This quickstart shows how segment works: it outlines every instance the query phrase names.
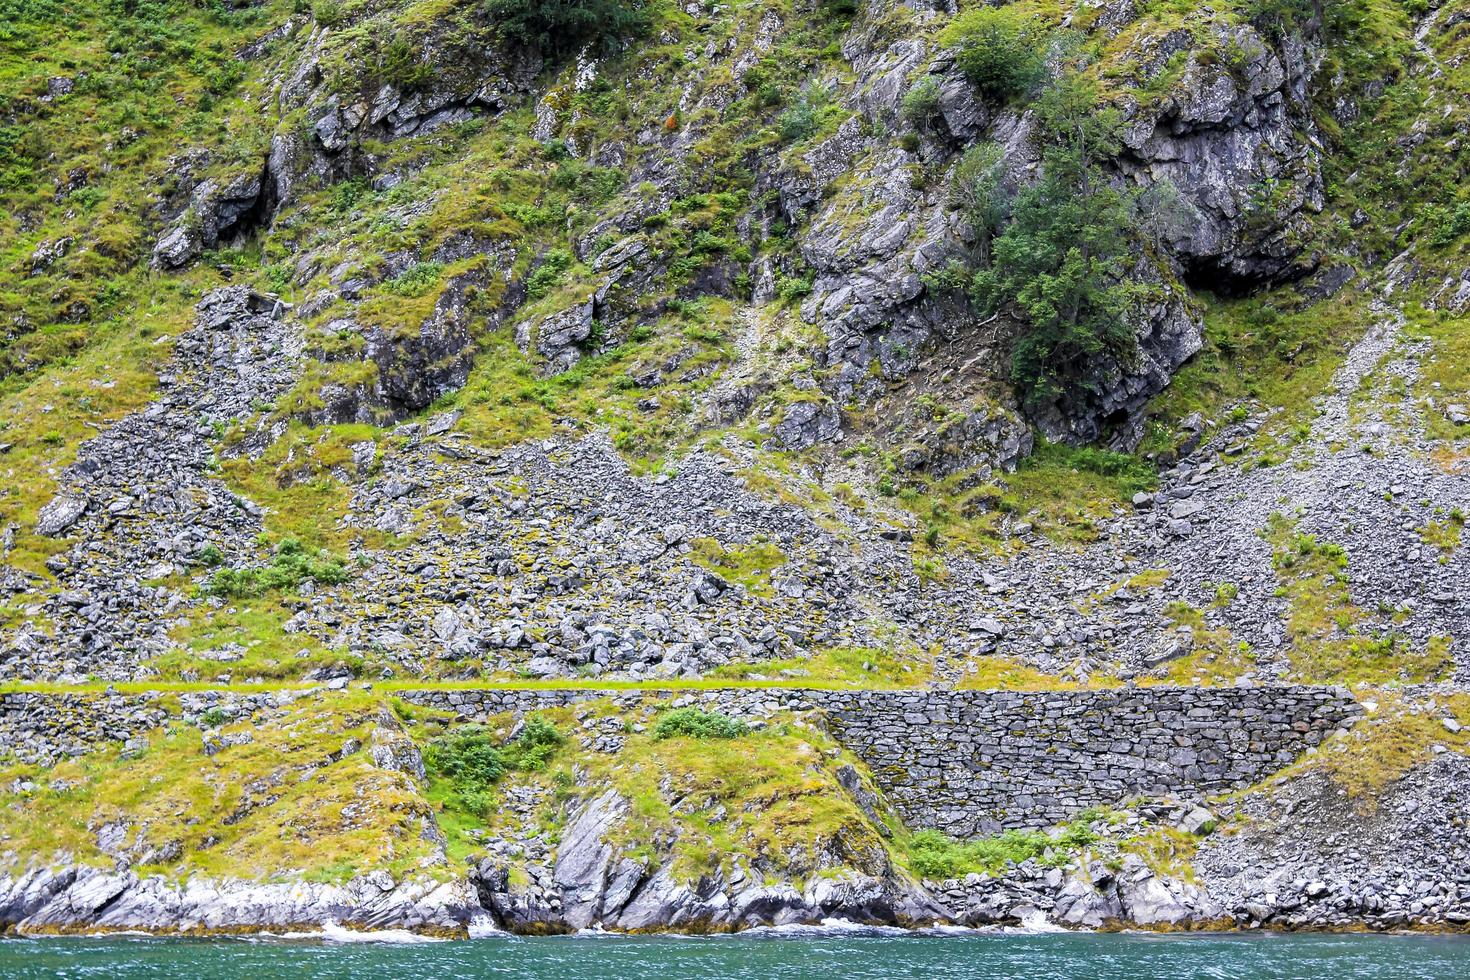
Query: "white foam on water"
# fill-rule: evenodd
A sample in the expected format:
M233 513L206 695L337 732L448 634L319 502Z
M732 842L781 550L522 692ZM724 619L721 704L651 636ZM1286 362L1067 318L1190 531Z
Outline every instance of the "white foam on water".
M919 935L934 936L967 936L982 935L994 931L993 927L979 927L952 925L936 925L916 931Z
M1067 929L1050 921L1041 910L1032 909L1021 913L1019 926L1006 927L1003 931L1012 934L1043 934L1060 933L1076 931Z
M912 934L910 930L892 926L876 926L839 918L826 918L815 924L792 924L755 927L741 931L738 935L816 936L861 935L886 936L898 936Z
M321 930L316 932L296 931L279 934L279 938L297 940L304 939L343 944L356 943L408 944L433 943L449 941L439 937L426 936L402 929L372 930L356 930L343 927L333 920L328 920L322 923Z
M510 935L506 931L497 926L492 918L488 915L481 914L472 917L467 927L469 938L474 939Z

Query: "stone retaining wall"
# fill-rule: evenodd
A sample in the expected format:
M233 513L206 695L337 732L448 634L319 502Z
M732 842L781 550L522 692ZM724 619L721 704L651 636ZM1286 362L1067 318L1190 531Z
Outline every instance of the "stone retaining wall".
M959 837L1010 827L1036 827L1058 823L1088 806L1116 803L1132 795L1197 795L1253 784L1285 766L1362 711L1341 689L1293 688L1137 689L1073 692L846 693L822 698L831 714L835 734L865 761L897 810L911 826L934 827Z
M1253 784L1285 766L1332 731L1353 721L1362 710L1344 689L1293 686L1237 688L1151 688L1066 692L883 692L756 690L631 692L465 690L402 692L406 700L475 717L534 711L606 696L630 706L661 697L746 716L785 710L825 710L834 734L867 764L895 808L910 826L938 828L961 838L1009 827L1039 827L1058 823L1088 806L1117 803L1133 795L1197 795Z
M82 755L100 743L129 741L162 724L169 713L144 696L93 694L44 694L21 692L0 694L0 748L26 762L52 763L62 758Z

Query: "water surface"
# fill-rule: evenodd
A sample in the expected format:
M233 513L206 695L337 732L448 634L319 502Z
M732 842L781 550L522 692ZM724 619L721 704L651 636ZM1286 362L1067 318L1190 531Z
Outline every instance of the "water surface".
M566 978L570 980L634 980L657 977L672 980L750 980L838 977L854 980L940 980L1144 978L1331 978L1335 980L1377 980L1470 978L1470 938L1363 935L1235 935L1187 936L1056 934L872 935L765 934L710 938L593 936L537 939L496 937L454 942L328 942L300 939L237 939L69 938L0 941L0 978L250 978L346 978L385 977L420 980L496 977Z

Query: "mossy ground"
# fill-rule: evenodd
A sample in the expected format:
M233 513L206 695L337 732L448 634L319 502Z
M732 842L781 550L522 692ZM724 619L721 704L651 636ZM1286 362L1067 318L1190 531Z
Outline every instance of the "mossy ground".
M1470 753L1470 695L1452 694L1409 697L1392 691L1372 691L1373 711L1353 728L1325 742L1318 753L1304 758L1272 780L1277 781L1308 771L1322 772L1345 791L1355 806L1364 814L1374 811L1385 787L1432 759L1436 746L1463 754Z
M432 847L419 835L429 811L409 776L376 767L364 749L381 708L377 698L354 692L311 697L257 727L246 720L224 725L218 735L250 734L252 741L206 754L202 730L177 723L151 734L146 750L124 758L115 747L43 770L23 765L9 767L2 777L7 787L17 779L33 781L36 790L7 794L0 804L0 839L5 867L12 871L64 859L111 867L114 858L99 847L98 833L108 824L122 824L121 846L139 862L135 870L185 877L191 874L266 880L343 880L357 872L383 867L397 874L431 869Z
M1353 603L1348 592L1346 569L1350 558L1341 547L1295 531L1295 521L1284 514L1274 514L1263 534L1273 546L1273 562L1280 584L1278 592L1288 603L1287 631L1291 646L1288 654L1297 678L1311 682L1346 683L1424 682L1443 678L1454 667L1445 638L1433 638L1416 650L1406 637L1391 630L1392 623L1374 622L1375 615Z
M797 716L777 716L759 729L732 739L657 738L653 722L666 706L657 702L623 716L608 702L593 702L576 707L553 709L539 715L571 738L539 772L511 773L486 790L493 796L477 813L466 808L446 780L432 779L428 793L449 836L451 857L472 852L485 832L515 836L531 828L545 833L554 845L567 814L567 801L614 789L631 805L628 819L613 832L613 843L632 857L668 859L681 880L692 880L721 868L729 872L737 859L747 866L790 871L802 877L820 870L819 849L839 838L849 854L871 849L873 860L881 860L886 847L874 826L836 781L835 769L842 764L860 765L818 729ZM626 741L615 755L586 749L578 719L610 719ZM527 828L511 809L493 802L499 796L529 792L541 802ZM409 731L422 740L435 738L452 727L446 719L413 718ZM511 721L502 719L498 730L508 736Z
M768 541L757 540L745 545L724 545L711 538L697 538L690 542L692 549L690 556L694 561L733 584L743 585L752 595L768 597L774 594L770 574L786 562L786 557L778 545Z
M726 665L712 670L709 677L716 680L769 680L788 683L818 683L862 689L893 689L918 687L932 679L933 662L923 651L896 642L892 647L849 647L820 649L805 657Z
M1144 679L1142 683L1181 686L1200 684L1208 686L1228 686L1243 676L1254 672L1256 665L1255 653L1248 644L1235 640L1227 628L1209 626L1204 611L1176 601L1165 612L1177 627L1188 627L1191 649L1187 654L1166 664L1152 676Z

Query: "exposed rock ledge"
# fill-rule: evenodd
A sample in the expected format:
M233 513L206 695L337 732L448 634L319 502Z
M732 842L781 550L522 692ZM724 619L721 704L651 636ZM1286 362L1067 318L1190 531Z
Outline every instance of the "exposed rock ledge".
M1021 868L1003 877L949 883L956 891L939 894L896 875L879 878L861 874L815 878L805 885L711 878L691 883L677 882L666 867L648 872L591 852L589 861L558 864L561 897L537 902L510 886L507 873L486 863L471 869L468 879L442 883L423 878L397 883L384 871L374 872L339 885L302 882L261 883L193 878L185 882L77 867L0 877L0 932L27 935L136 931L187 935L320 930L333 923L354 930L405 930L430 936L463 937L501 930L524 934L555 934L593 928L627 932L724 933L760 926L821 923L834 918L874 926L992 925L1013 924L1043 914L1058 924L1086 928L1121 924L1175 928L1215 922L1222 913L1193 886L1157 878L1140 864L1116 876L1098 866L1076 874Z
M183 882L83 867L36 870L20 876L0 876L0 933L33 934L131 931L196 934L315 930L332 921L356 930L405 929L426 935L464 936L481 910L468 881L439 882L423 877L398 883L385 871L372 872L340 885L293 881L265 883L195 877Z
M559 898L537 905L488 862L470 869L469 878L445 883L419 878L396 884L386 872L373 872L343 884L192 879L184 882L76 867L0 877L0 935L29 935L145 932L163 935L217 935L324 931L335 926L355 931L400 930L441 938L465 938L502 932L546 935L590 928L633 933L728 933L764 925L820 925L834 919L869 926L930 927L1058 926L1075 929L1227 930L1264 927L1274 929L1385 929L1464 930L1470 915L1382 917L1363 911L1350 922L1318 920L1302 913L1315 883L1281 893L1277 907L1225 907L1200 886L1154 873L1134 854L1112 868L1097 860L1062 871L1029 861L997 876L921 884L895 877L876 878L860 874L814 879L801 889L790 883L711 880L677 883L665 868L629 876L626 868L594 860L573 871Z

